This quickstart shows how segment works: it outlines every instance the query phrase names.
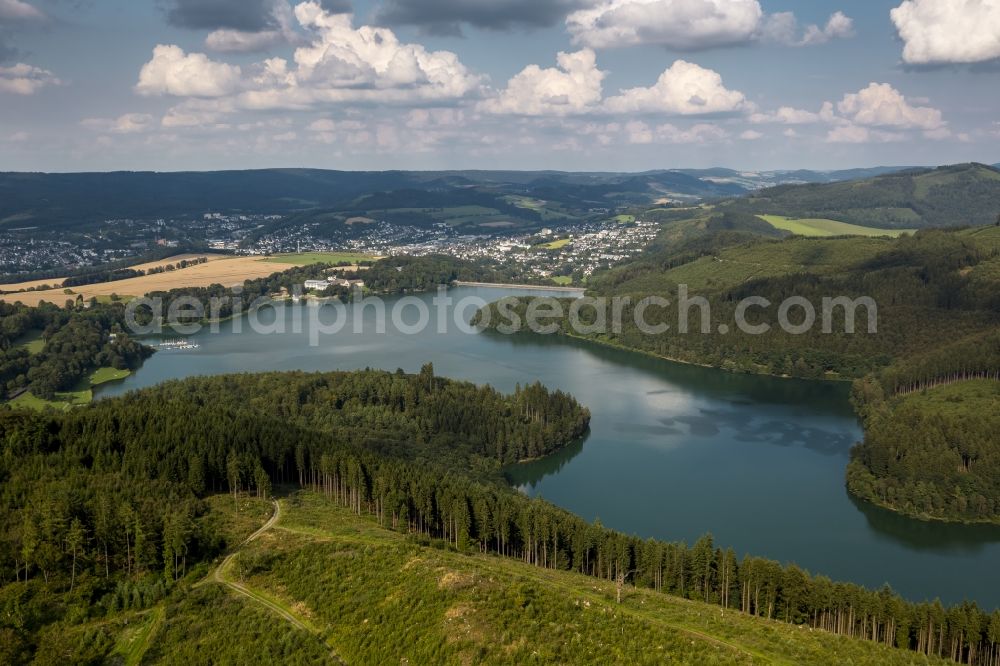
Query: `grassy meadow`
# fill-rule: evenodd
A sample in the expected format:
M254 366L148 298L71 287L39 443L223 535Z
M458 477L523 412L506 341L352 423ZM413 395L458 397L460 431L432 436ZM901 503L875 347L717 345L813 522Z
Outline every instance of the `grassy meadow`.
M227 574L252 596L198 587L196 593L166 606L166 617L151 640L144 663L158 663L170 655L200 655L210 648L216 657L239 659L258 640L267 662L279 657L290 662L493 664L555 663L802 664L886 664L937 663L909 653L788 624L748 617L734 611L625 586L620 604L614 583L472 552L459 552L441 542L421 540L379 527L373 520L357 516L314 493L302 492L281 500L281 517L274 527L240 549ZM215 630L227 615L243 627L259 621L252 641L225 640ZM294 649L281 636L295 637Z
M572 240L568 238L564 238L534 246L538 249L551 250L555 250L563 248L570 244Z
M983 415L1000 414L1000 382L983 379L975 379L949 384L910 394L899 399L916 407L925 415L936 415L941 417L961 419L970 413Z
M12 407L39 410L51 408L59 410L66 410L88 404L93 400L93 388L105 383L124 379L131 375L131 371L127 369L121 370L108 367L103 367L95 370L70 391L56 392L54 400L45 400L36 396L29 391L22 394L7 403Z
M778 229L798 235L810 237L819 237L842 236L850 235L876 237L882 236L897 237L905 233L915 233L913 229L882 229L851 224L829 219L811 218L793 218L776 215L759 215L759 217Z

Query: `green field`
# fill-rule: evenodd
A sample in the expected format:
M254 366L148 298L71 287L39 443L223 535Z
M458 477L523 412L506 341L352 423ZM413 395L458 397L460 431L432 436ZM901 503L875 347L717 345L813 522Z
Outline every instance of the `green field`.
M621 223L626 223L624 224L635 222L635 216L626 214L619 214L613 218L613 221Z
M94 297L98 303L104 304L108 304L116 302L126 302L131 300L136 297L131 295L117 294L112 295L98 295Z
M775 215L758 215L762 219L776 228L802 236L821 237L851 235L875 237L885 236L896 237L906 233L915 233L914 229L882 229L860 226L828 219L812 218L792 218Z
M54 400L44 400L35 396L29 391L8 402L10 406L38 410L43 410L49 408L60 410L68 410L72 408L89 404L93 399L93 388L108 382L121 380L131 375L131 370L119 370L108 367L102 367L92 372L88 377L81 381L73 391L56 392Z
M976 379L953 383L910 394L900 399L904 403L914 406L927 416L932 414L947 418L966 419L969 414L991 415L1000 414L1000 383L994 380Z
M519 207L531 210L540 211L545 207L546 202L542 200L523 196L511 195L504 198L509 202Z
M560 249L569 245L572 241L572 239L567 238L557 240L547 243L545 243L535 246L538 249L553 250Z
M567 219L575 219L574 216L551 207L550 203L546 201L522 196L512 195L504 198L510 203L521 208L532 210L540 214L544 221Z
M378 258L371 255L357 253L317 252L307 252L305 253L299 253L276 255L268 258L264 261L274 263L300 265L326 263L338 264L343 262L354 264L364 261L372 261Z
M563 286L568 286L572 284L572 278L569 276L556 276L551 278L552 281L558 285Z
M127 369L120 370L109 367L103 367L94 371L89 378L90 387L95 387L101 384L113 381L118 381L126 378L131 375L131 371Z
M35 396L29 391L6 403L15 408L23 408L41 411L50 408L58 410L68 410L72 408L89 404L93 397L92 392L89 388L77 391L57 392L53 400L44 400Z

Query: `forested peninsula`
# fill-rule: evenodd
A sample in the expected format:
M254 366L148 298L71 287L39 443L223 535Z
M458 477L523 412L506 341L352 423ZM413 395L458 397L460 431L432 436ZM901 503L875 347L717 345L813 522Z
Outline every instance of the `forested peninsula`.
M5 640L31 654L60 623L77 623L128 607L156 603L191 566L219 555L227 545L223 528L205 519L205 498L218 491L269 497L275 484L289 483L327 488L359 510L374 511L393 524L465 544L475 537L472 489L484 478L496 489L501 465L553 452L584 435L590 413L569 396L532 384L505 396L489 388L437 378L428 365L417 375L372 371L320 374L300 373L224 376L175 382L61 414L0 410L0 584L0 630ZM522 547L521 537L512 537L506 548Z
M31 391L37 398L51 401L59 391L73 391L92 371L102 368L122 371L135 369L152 353L151 349L130 338L126 332L125 307L122 303L96 304L89 309L63 308L48 304L35 307L0 302L0 401Z

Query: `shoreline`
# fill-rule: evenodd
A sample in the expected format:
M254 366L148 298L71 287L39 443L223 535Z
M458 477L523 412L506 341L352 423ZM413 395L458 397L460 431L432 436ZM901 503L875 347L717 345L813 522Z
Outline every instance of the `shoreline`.
M451 285L466 287L480 287L525 290L536 290L569 293L578 293L582 295L585 291L585 287L571 287L552 285L536 285L495 283L463 281L454 281Z
M815 378L796 377L791 375L781 375L765 372L750 372L730 370L719 366L702 363L664 356L656 353L627 346L609 341L596 339L559 331L553 335L569 339L597 345L603 347L636 354L646 357L677 364L697 367L724 372L729 374L762 377L766 377L783 380L794 380L798 381L835 383L854 382L856 378L845 377L829 378L831 377Z
M852 498L862 501L889 513L909 520L927 524L939 524L955 526L983 526L1000 528L1000 518L976 520L950 518L934 516L926 514L916 514L897 509L888 504L873 498L867 497L853 491L846 483L845 486L846 491Z

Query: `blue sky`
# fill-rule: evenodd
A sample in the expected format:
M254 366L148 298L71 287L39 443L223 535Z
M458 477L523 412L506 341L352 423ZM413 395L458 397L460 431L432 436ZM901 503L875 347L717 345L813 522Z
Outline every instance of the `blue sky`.
M745 170L1000 161L1000 0L839 0L819 2L784 0L402 0L0 0L0 169L60 171L130 169L172 170L299 166L345 169L483 168L609 170L726 166Z

